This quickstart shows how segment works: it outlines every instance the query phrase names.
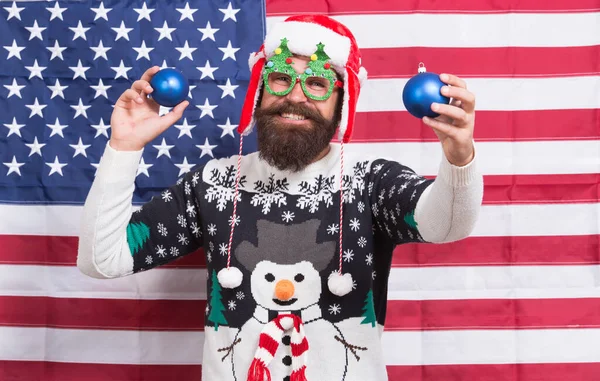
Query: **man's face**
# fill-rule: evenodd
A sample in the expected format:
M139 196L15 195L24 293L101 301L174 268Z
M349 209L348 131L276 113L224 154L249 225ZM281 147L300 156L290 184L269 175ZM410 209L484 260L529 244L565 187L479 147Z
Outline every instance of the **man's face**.
M307 97L303 91L300 83L296 83L290 93L284 96L272 95L263 88L260 104L257 107L255 114L258 139L258 147L260 156L270 164L282 170L298 171L314 161L328 146L339 124L339 109L340 89L336 88L328 99L320 101L313 100ZM306 68L310 58L293 56L291 65L297 73L302 73Z

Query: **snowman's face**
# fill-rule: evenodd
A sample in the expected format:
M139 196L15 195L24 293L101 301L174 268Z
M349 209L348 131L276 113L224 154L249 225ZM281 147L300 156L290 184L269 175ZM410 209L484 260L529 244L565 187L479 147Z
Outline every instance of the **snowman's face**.
M321 279L318 272L310 262L304 261L291 265L280 265L266 260L258 263L251 275L251 288L254 299L260 305L268 309L278 311L300 310L305 308L318 302L321 294Z

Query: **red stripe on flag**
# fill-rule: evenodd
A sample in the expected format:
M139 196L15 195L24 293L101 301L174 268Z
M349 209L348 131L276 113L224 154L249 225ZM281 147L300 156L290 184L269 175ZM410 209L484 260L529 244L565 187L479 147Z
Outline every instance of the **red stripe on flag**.
M138 381L191 380L201 381L201 365L145 365L111 364L67 363L34 361L0 361L0 379L10 381L79 381L84 379L89 381L124 380ZM387 366L389 380L418 381L461 381L465 380L496 381L536 380L553 381L586 381L593 380L600 372L600 363L580 363L513 364L482 364L448 365L404 366L395 365Z
M477 329L507 329L573 327L587 328L600 326L600 298L562 299L495 299L449 300L389 300L387 306L386 331L411 330ZM206 301L202 300L128 300L10 296L1 296L0 301L0 326L14 326L83 329L169 331L203 331ZM265 336L265 344L274 344L271 337ZM305 349L303 343L295 349L301 351ZM275 347L264 346L270 350Z
M17 326L90 329L147 330L166 330L173 331L196 330L203 330L206 304L206 300L153 300L103 299L73 298L59 298L31 296L0 296L0 326Z
M372 14L381 13L390 14L420 12L437 13L504 13L533 12L537 13L556 12L580 12L600 9L600 5L597 0L582 0L578 1L556 0L543 2L538 0L519 0L495 2L486 2L467 0L435 0L413 1L381 0L373 1L353 0L341 1L319 0L307 0L300 2L285 0L266 0L267 16L285 15L303 13L322 13L330 15L351 14Z
M572 363L546 363L524 364L481 364L408 366L387 366L389 380L416 381L463 381L467 380L480 381L522 381L526 380L547 381L587 381L596 380L600 372L600 363L570 362Z
M143 365L88 363L66 363L43 361L0 361L0 380L5 381L104 381L112 380L129 381L147 381L188 380L201 381L202 365Z
M562 47L487 47L469 48L453 47L449 48L431 47L370 48L361 50L363 63L368 72L369 78L389 78L410 77L417 74L417 63L422 62L426 65L427 71L440 73L442 71L464 77L552 77L578 75L597 75L600 71L600 62L597 58L600 54L600 45L592 46Z
M600 298L583 298L579 299L489 299L400 301L388 301L387 306L387 316L385 326L386 331L412 330L493 329L524 329L568 327L585 328L593 328L600 327Z
M463 240L444 244L418 244L414 243L397 246L393 255L392 266L397 267L450 266L472 266L511 265L558 265L581 264L600 264L600 235L580 235L578 236L529 236L469 237Z
M531 141L554 140L591 140L600 138L600 109L570 109L566 110L510 111L477 111L477 120L474 132L474 138L478 141ZM360 112L356 114L355 128L351 142L370 142L427 141L434 142L439 140L430 127L426 126L420 119L414 117L405 111L385 111L381 112ZM402 105L402 98L397 101Z

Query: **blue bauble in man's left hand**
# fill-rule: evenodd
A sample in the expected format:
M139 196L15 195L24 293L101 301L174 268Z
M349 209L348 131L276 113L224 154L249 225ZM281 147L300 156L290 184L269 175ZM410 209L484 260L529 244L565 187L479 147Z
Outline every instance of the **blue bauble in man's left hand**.
M409 79L404 88L402 96L404 105L410 114L418 118L422 118L426 116L434 118L440 115L431 110L432 103L449 104L450 100L449 98L441 94L441 88L446 85L440 78L438 74L430 72L426 72L421 67L418 74Z
M189 92L189 83L183 74L177 70L169 68L165 68L157 72L151 79L150 84L153 89L151 96L158 104L167 107L173 107L185 100Z

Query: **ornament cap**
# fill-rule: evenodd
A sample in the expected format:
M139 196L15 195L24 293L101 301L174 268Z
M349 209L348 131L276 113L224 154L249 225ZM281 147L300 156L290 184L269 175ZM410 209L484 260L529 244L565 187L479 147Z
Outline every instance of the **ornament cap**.
M418 73L422 73L426 72L426 68L423 62L420 62L418 68Z

